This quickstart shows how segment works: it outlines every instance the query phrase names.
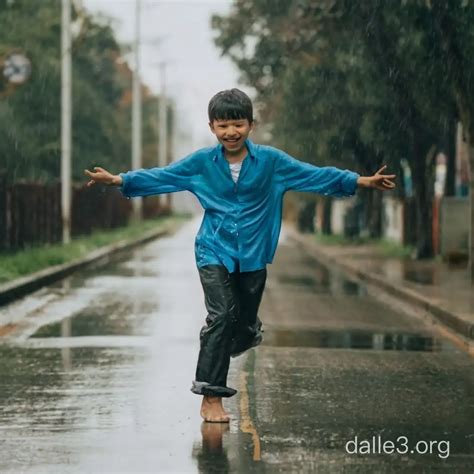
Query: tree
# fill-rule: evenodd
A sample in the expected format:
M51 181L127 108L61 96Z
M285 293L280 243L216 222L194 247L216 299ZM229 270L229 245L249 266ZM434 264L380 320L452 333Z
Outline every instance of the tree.
M58 179L60 174L60 3L56 0L43 0L37 3L26 0L17 0L12 3L0 2L0 59L12 51L19 50L28 56L32 64L32 75L28 82L0 101L0 117L3 123L8 124L0 129L0 155L11 179L24 179L48 181ZM73 42L72 50L73 68L73 180L84 181L83 170L98 165L120 170L129 169L131 144L129 91L131 86L131 76L129 67L121 58L122 54L111 26L106 22L100 22L82 10L74 10L73 17L81 27ZM143 87L144 135L145 163L152 163L155 155L157 135L156 118L156 100L147 88Z
M431 219L433 159L456 116L442 64L432 43L432 31L424 2L391 2L380 0L368 3L343 0L269 2L262 0L251 2L239 0L228 18L216 17L213 23L219 34L215 42L232 58L243 72L243 79L256 87L265 116L274 122L275 138L284 146L299 153L301 158L329 164L354 164L357 170L366 173L375 171L383 161L400 174L399 159L407 157L412 170L417 208L417 258L432 257ZM380 225L379 203L371 196L368 206L377 218L372 221L370 234L375 236Z
M434 42L438 55L444 66L446 79L450 86L450 93L456 105L459 118L462 124L466 142L468 143L469 149L470 177L469 191L470 199L469 268L471 280L474 283L474 87L472 80L474 69L474 61L472 54L474 43L474 33L472 26L474 19L474 5L470 1L453 0L442 2L437 0L425 3L425 7L430 14L430 19L433 25L433 34Z

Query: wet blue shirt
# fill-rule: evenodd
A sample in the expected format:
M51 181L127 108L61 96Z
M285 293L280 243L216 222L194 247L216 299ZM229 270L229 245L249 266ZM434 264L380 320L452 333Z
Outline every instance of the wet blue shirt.
M195 195L206 212L195 240L195 254L197 266L201 267L210 264L224 264L230 273L238 270L245 272L261 269L272 262L277 246L281 225L283 196L288 190L310 192L339 197L353 196L357 188L358 173L333 167L319 167L300 161L273 147L254 144L247 139L248 154L243 161L238 181L234 183L222 145L201 149L176 162L162 168L142 169L120 174L123 181L121 191L126 197L146 196L187 190Z

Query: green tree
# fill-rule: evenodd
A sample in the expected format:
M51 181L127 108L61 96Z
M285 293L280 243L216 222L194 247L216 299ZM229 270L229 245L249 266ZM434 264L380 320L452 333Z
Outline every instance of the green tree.
M425 2L424 5L430 16L430 20L433 26L433 42L440 61L444 67L444 73L450 89L451 96L456 105L458 115L463 127L466 141L469 147L470 177L469 191L470 199L470 221L469 262L471 281L474 282L474 87L472 79L474 72L474 59L472 53L474 46L474 32L472 27L474 19L474 5L472 1L466 0L452 0L446 1L434 0Z
M433 157L455 120L455 112L442 64L432 43L432 28L423 2L391 2L380 0L368 3L343 0L269 2L264 0L252 1L238 0L229 17L215 17L213 23L218 33L216 40L223 53L229 55L243 72L243 80L256 87L265 117L274 123L274 137L286 148L299 154L302 159L337 165L353 164L362 173L373 172L383 161L400 174L399 159L407 157L412 170L417 208L417 226L418 232L417 257L432 257L431 213ZM380 228L379 194L370 196L368 208L375 217L369 224L371 236Z
M32 64L32 75L28 82L0 98L0 117L5 125L0 131L0 153L2 165L12 179L57 180L60 174L60 24L61 3L56 0L43 0L39 3L28 0L17 0L12 3L0 2L0 59L13 51L20 51L29 57ZM73 179L84 182L83 169L98 165L124 171L130 167L131 71L125 62L111 26L106 22L96 20L84 10L75 10L72 17L80 27L72 46L73 78ZM156 98L143 86L144 163L150 162L152 158L151 150L157 146Z

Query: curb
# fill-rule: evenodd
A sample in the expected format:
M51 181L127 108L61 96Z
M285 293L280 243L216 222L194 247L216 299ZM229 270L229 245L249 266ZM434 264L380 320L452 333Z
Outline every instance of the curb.
M328 256L312 242L292 229L288 229L290 237L295 240L304 247L306 251L311 254L325 266L335 265L352 277L377 287L411 305L428 313L435 319L457 334L467 339L471 344L474 340L474 325L461 317L455 313L445 309L431 302L430 299L415 291L402 285L394 283L380 275L361 270L346 262L343 262L335 256Z
M135 240L124 240L105 246L93 251L85 257L80 258L66 263L49 267L29 275L14 280L0 286L0 307L35 291L47 285L62 279L70 275L76 271L84 268L107 263L114 257L121 253L129 250L171 233L180 225L177 223L172 223L164 226L162 229L149 231L141 237Z

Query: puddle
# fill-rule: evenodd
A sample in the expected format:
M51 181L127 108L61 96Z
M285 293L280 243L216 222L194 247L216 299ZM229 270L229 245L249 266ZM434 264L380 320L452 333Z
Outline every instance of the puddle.
M343 278L334 273L327 274L322 278L315 278L305 275L281 275L277 277L277 281L281 284L286 285L291 285L305 289L309 289L313 292L318 293L341 294L348 295L365 295L366 291L364 287L355 282Z
M135 285L138 279L145 281L149 279L157 278L157 272L153 265L149 265L149 269L144 265L137 266L135 261L126 260L127 256L123 256L118 259L98 267L94 267L86 268L79 272L73 274L65 280L60 280L51 284L49 288L64 290L65 282L67 282L67 288L80 288L93 281L106 283L111 280L115 280L114 286L117 286L116 282L120 279L124 279L131 278L130 283Z
M278 281L283 284L292 284L300 286L312 287L316 287L317 283L315 279L307 276L297 276L283 275L279 277L278 276Z
M437 276L433 268L419 269L414 269L404 268L404 272L403 276L406 280L425 285L432 285L437 283Z
M31 337L35 338L56 337L66 336L70 337L89 336L102 336L106 335L119 336L138 336L147 335L150 329L149 327L152 319L150 315L156 308L156 304L143 302L135 306L131 303L114 301L99 307L93 307L85 309L72 317L63 319L63 320L41 326Z
M137 269L135 268L123 266L118 266L113 269L113 275L119 277L156 277L157 275L156 270L155 272L142 268ZM96 276L110 275L110 269L102 269L99 273L99 270L92 275Z
M300 330L280 329L265 329L263 346L288 347L338 348L345 349L364 349L406 351L422 351L433 352L455 350L454 346L437 338L417 334L399 333L382 333L356 330L352 331L344 330L326 330L304 329Z
M94 348L104 348L108 349L115 348L149 348L152 344L152 339L148 336L122 336L118 335L104 336L92 336L70 337L66 333L59 337L36 337L28 339L26 342L21 341L19 345L24 349L72 349L83 348L87 349Z
M342 289L344 294L349 295L364 295L367 293L366 292L365 288L360 285L359 284L352 281L343 279L342 282Z

